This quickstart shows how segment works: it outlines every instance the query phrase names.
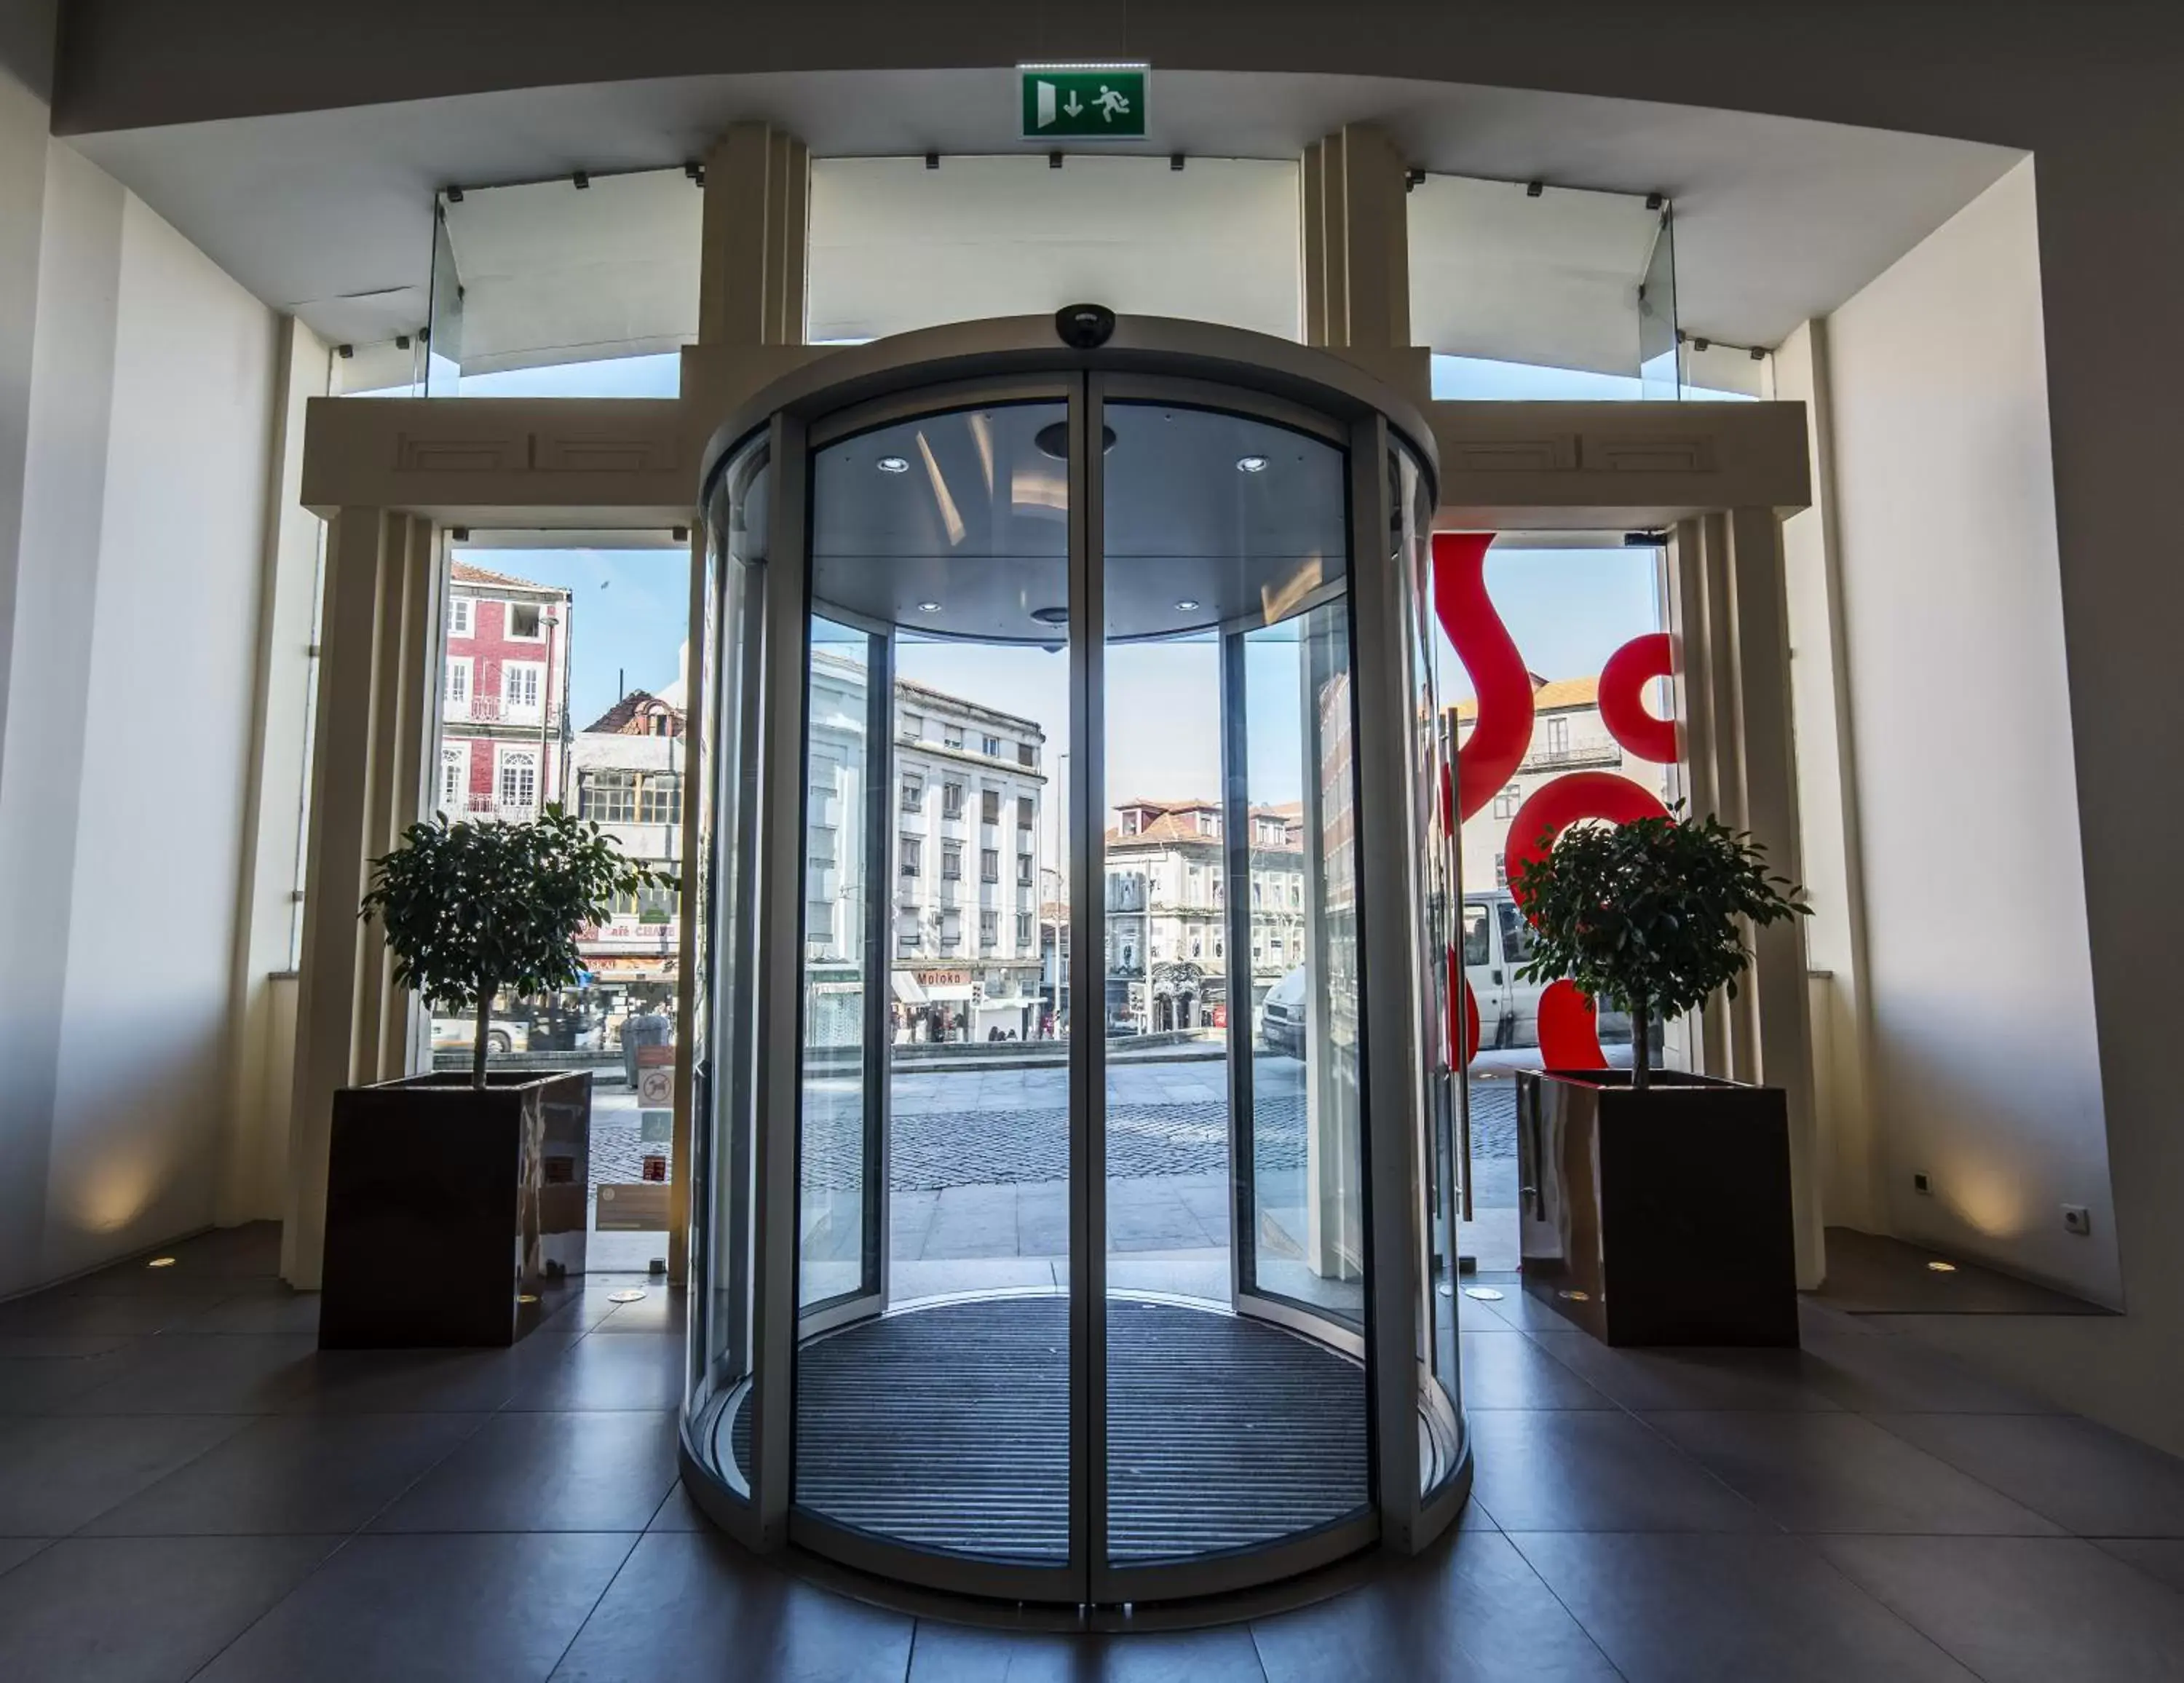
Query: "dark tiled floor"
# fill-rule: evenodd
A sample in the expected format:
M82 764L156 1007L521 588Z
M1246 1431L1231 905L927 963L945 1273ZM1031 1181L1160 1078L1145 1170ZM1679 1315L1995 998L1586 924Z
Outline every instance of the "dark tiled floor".
M675 1483L673 1411L682 1363L680 1300L661 1290L620 1307L596 1284L515 1351L317 1353L311 1304L273 1279L274 1234L254 1229L178 1246L174 1269L120 1268L0 1309L0 1679L250 1683L257 1680L753 1680L1321 1683L1394 1680L2156 1678L2184 1675L2184 1465L1983 1379L1908 1338L1810 1307L1802 1351L1608 1351L1521 1296L1459 1302L1478 1470L1474 1501L1456 1534L1418 1560L1384 1563L1366 1586L1311 1608L1190 1636L1008 1636L870 1608L786 1575L714 1534Z

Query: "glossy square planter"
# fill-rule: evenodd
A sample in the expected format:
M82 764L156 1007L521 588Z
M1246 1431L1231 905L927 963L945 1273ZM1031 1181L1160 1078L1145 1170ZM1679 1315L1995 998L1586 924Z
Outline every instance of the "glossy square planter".
M460 1075L432 1074L336 1093L329 1168L320 1340L321 1348L510 1345L546 1316L585 1269L592 1075L588 1072L494 1075L482 1091Z
M1673 1072L1656 1072L1648 1090L1633 1090L1627 1071L1527 1073L1519 1076L1517 1107L1523 1279L1527 1293L1610 1345L1796 1346L1798 1337L1786 1109L1783 1091Z

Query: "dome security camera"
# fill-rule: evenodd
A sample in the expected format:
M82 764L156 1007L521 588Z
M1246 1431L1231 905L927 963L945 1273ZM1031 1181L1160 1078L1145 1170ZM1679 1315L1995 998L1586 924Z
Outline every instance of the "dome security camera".
M1073 349L1088 350L1103 346L1112 336L1117 322L1114 311L1102 305L1087 303L1067 305L1056 314L1056 331L1063 343Z

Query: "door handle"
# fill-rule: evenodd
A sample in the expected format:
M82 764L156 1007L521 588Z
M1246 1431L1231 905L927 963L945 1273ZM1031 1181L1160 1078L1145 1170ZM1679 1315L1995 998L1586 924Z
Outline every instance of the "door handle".
M1490 972L1490 980L1491 984L1498 985L1503 984L1503 972L1499 968L1494 968Z

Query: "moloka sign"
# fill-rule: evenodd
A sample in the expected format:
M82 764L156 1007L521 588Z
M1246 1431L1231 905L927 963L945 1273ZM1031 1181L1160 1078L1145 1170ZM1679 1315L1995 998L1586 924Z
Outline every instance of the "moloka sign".
M1076 139L1141 139L1145 137L1149 66L1144 64L1021 65L1019 70L1022 138L1026 140Z

